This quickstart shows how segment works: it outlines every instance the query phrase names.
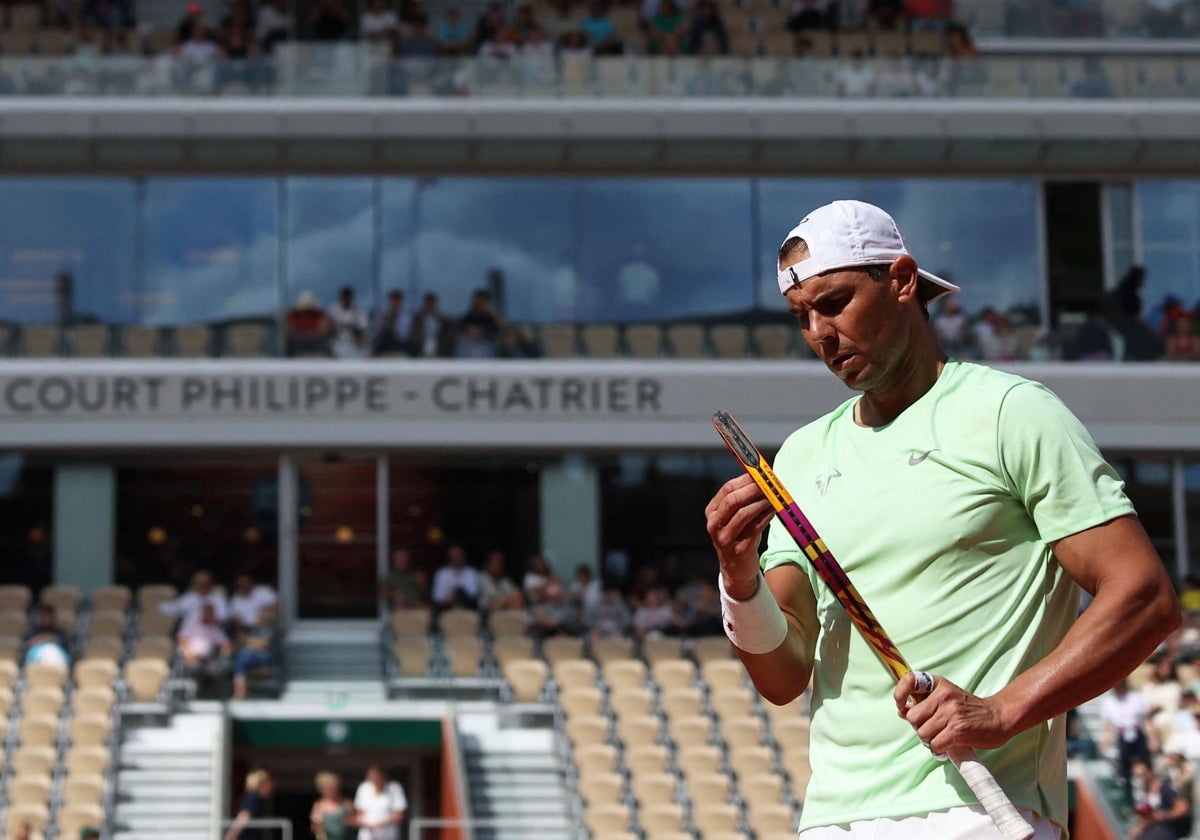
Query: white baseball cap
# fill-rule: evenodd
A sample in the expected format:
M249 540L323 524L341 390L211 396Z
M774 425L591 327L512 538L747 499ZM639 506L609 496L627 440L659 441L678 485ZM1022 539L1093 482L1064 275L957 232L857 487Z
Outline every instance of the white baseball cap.
M814 210L787 234L784 241L796 237L803 238L810 256L777 273L781 293L785 294L795 285L820 274L840 269L891 263L901 256L911 256L895 222L889 214L874 205L856 200L839 200ZM922 301L928 303L952 292L961 291L958 286L922 269L918 269L918 276L926 282L922 291Z

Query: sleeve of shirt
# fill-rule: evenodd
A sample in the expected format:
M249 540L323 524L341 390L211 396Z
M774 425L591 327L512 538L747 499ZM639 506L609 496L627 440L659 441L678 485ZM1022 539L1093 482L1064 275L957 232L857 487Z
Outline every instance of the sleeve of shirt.
M1024 504L1044 541L1051 542L1134 512L1133 506L1123 491L1123 483L1112 467L1104 460L1092 438L1082 424L1051 391L1038 383L1028 382L1011 388L1001 403L997 427L997 443L1000 465L1011 490Z
M406 796L402 787L399 783L393 782L388 786L389 794L389 806L392 811L407 811L407 801Z
M356 810L364 810L366 806L364 799L364 787L360 784L356 789L356 791L353 803Z

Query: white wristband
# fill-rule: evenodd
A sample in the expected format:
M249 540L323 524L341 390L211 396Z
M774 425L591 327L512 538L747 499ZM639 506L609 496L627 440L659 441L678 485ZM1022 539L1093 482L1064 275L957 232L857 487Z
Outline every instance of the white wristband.
M746 600L737 600L728 595L724 587L723 576L718 575L718 585L722 610L723 625L727 636L737 649L753 654L764 654L773 651L783 643L788 633L788 622L760 572L758 576L758 588L754 595Z

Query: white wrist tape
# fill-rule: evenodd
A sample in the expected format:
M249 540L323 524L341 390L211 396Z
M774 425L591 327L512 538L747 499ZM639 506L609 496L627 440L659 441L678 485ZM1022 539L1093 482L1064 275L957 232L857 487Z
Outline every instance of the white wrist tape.
M718 574L718 585L722 610L723 625L727 636L737 649L753 654L764 654L773 651L783 643L788 633L788 622L760 572L758 576L758 589L750 599L740 601L729 596L725 589L722 576Z

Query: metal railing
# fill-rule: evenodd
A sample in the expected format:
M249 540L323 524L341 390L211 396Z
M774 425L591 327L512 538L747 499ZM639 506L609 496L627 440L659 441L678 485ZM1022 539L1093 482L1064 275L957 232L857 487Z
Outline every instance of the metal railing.
M408 829L408 840L436 840L423 832L444 829L459 829L463 832L462 836L473 837L475 832L481 829L520 829L522 839L552 838L556 840L570 840L562 837L562 827L548 827L540 828L529 825L527 821L520 818L452 819L417 817L410 821Z
M0 96L64 97L69 96L217 96L361 98L365 97L590 98L920 98L1053 99L1057 98L1186 99L1200 95L1200 64L1194 55L1157 53L1119 54L1060 52L985 55L969 60L915 56L848 58L741 57L521 56L508 60L477 58L394 59L379 47L349 43L329 46L300 43L279 46L272 57L190 64L168 52L155 57L85 55L0 57Z

